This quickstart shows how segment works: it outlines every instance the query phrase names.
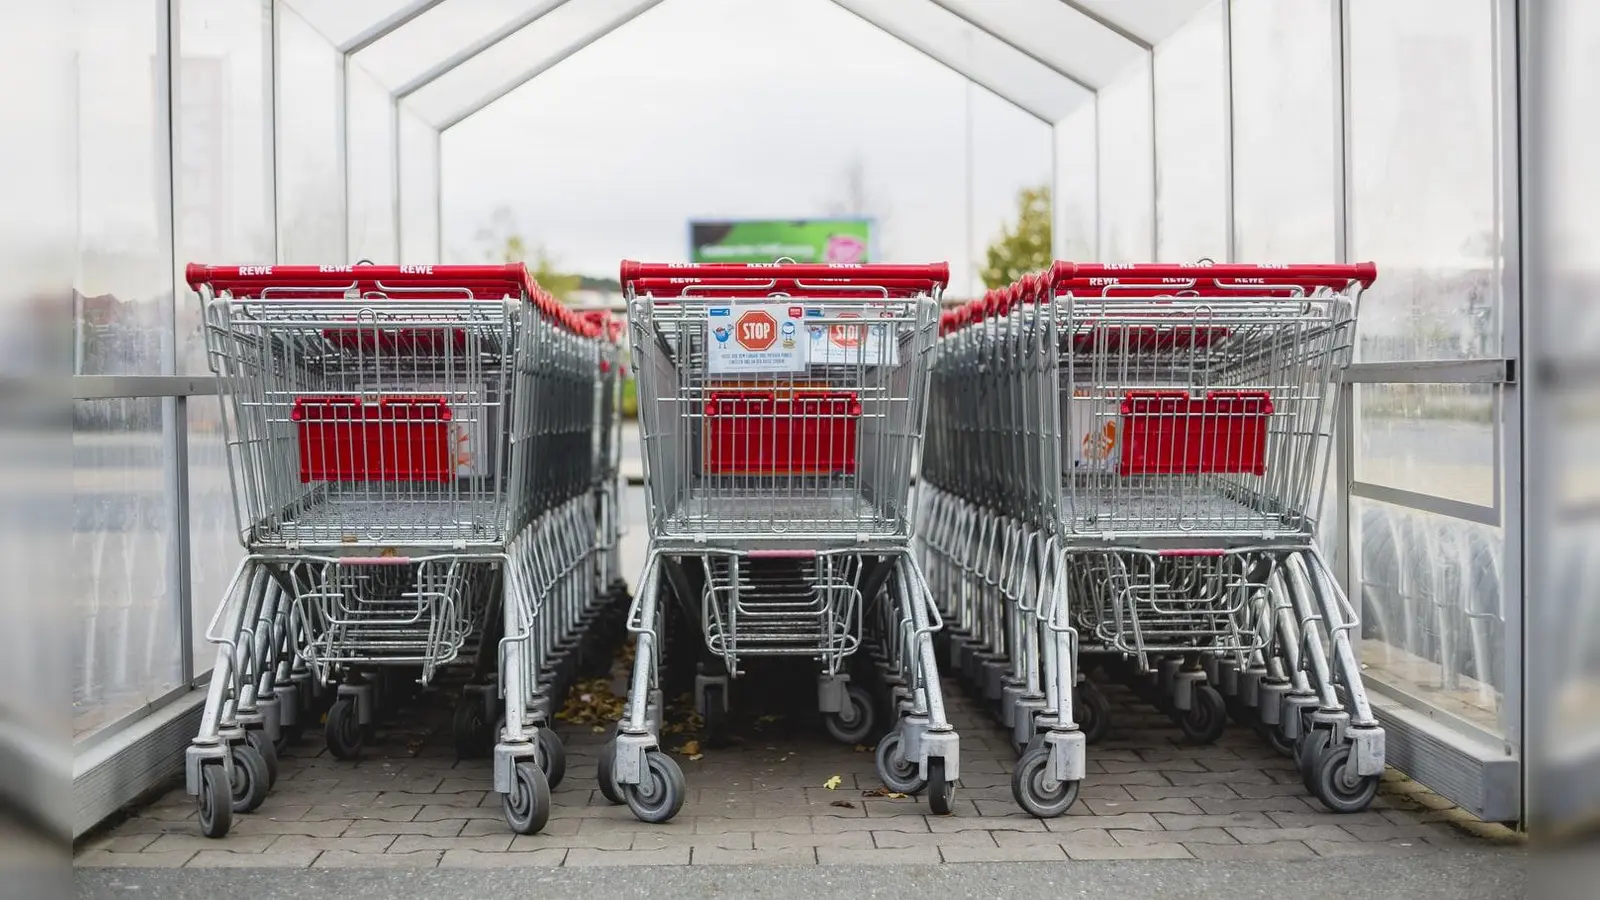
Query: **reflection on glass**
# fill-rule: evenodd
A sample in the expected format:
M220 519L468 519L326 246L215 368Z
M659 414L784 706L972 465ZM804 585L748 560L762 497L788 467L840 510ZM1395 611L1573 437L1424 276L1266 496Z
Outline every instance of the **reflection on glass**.
M155 700L179 685L182 664L176 598L169 562L173 532L165 468L171 436L162 423L160 399L79 401L74 404L72 558L81 562L71 567L65 584L79 624L72 650L74 736L82 737Z
M222 407L217 397L194 397L187 401L190 558L193 640L196 673L203 673L212 667L218 649L206 640L205 631L243 554L236 523L223 440Z
M1351 504L1359 536L1357 567L1362 615L1361 661L1369 676L1415 703L1455 716L1491 733L1504 734L1500 713L1503 701L1506 629L1502 599L1503 531L1492 528L1357 498Z
M1241 262L1311 262L1333 260L1336 252L1335 101L1333 20L1328 3L1273 0L1231 0L1231 30L1235 227L1236 254Z
M393 100L387 89L359 65L352 63L347 70L348 105L346 121L350 150L347 176L349 183L349 251L352 261L365 259L377 265L398 263L398 236L396 232L395 161L395 129Z
M279 262L302 264L344 263L346 235L345 191L342 173L345 142L339 126L342 95L338 53L300 17L280 5L278 13L278 130L277 137Z
M440 148L439 133L402 105L399 112L400 176L400 262L408 264L428 264L441 262L439 206L440 178Z
M1113 85L1102 90L1098 102L1098 156L1100 163L1100 254L1104 262L1146 262L1153 258L1153 203L1154 193L1151 77L1148 67L1140 65L1132 69Z
M170 235L165 226L166 184L159 174L167 165L158 140L163 118L158 114L154 69L161 18L155 0L89 0L78 13L80 52L76 54L77 109L78 255L74 297L74 370L80 374L166 374L172 372Z
M1401 4L1382 0L1351 0L1350 96L1353 256L1380 262L1380 278L1364 301L1359 327L1358 358L1373 361L1482 357L1500 355L1500 223L1497 218L1496 91L1492 0L1417 0Z
M1193 262L1204 258L1220 262L1227 260L1227 179L1218 176L1227 171L1227 76L1222 5L1214 3L1154 50L1154 61L1158 195L1159 199L1158 259L1173 262Z
M1488 385L1371 384L1358 387L1356 477L1363 481L1486 506L1495 505L1495 389Z

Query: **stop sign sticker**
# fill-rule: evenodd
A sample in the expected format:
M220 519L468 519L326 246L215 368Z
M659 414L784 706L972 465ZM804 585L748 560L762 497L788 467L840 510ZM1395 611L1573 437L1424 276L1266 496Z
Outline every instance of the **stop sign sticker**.
M851 349L860 346L863 336L863 326L851 325L832 325L830 329L830 338L834 344L842 348ZM840 319L855 319L860 318L860 314L847 312L839 314Z
M764 353L777 342L779 325L771 314L760 308L741 313L735 326L735 340L745 350L756 353Z

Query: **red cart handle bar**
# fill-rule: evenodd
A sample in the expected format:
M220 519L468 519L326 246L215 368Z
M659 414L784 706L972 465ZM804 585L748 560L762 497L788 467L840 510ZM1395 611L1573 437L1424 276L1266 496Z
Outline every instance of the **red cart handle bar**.
M783 263L768 264L714 263L687 264L681 263L644 263L625 259L620 266L620 281L626 286L639 279L671 279L694 278L712 280L721 278L756 279L841 279L852 283L869 284L881 279L912 279L932 282L942 289L949 283L949 268L947 263L914 264L849 264Z
M1089 278L1108 278L1125 279L1134 283L1147 283L1154 278L1229 280L1264 279L1269 284L1310 280L1322 285L1331 281L1358 282L1368 288L1377 278L1376 264L1372 262L1349 264L1213 264L1207 265L1151 263L1129 264L1092 264L1055 261L1049 272L1049 281L1052 287L1069 280Z

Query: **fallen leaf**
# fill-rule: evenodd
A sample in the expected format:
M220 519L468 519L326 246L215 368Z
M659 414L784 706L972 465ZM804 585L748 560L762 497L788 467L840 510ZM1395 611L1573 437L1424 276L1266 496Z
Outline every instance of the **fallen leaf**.
M597 734L604 733L605 729L604 726L596 725L591 727L591 732Z
M829 790L836 790L842 783L842 778L838 775L833 775L822 785Z
M850 801L844 800L831 801L830 806L835 807L851 809L855 809L856 805Z
M875 748L860 744L856 744L853 748L854 752L861 753L873 752Z
M703 758L703 754L696 753L688 756L687 759L690 761L697 761Z
M681 751L684 754L693 757L700 755L700 747L698 741L691 740L685 743Z

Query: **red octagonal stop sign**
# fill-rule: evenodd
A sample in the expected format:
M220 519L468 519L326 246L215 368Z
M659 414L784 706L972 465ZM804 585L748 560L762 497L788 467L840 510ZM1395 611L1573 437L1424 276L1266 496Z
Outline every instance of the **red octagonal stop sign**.
M754 352L765 352L776 342L778 329L776 320L766 311L757 309L745 312L738 317L735 329L735 339L746 350Z

